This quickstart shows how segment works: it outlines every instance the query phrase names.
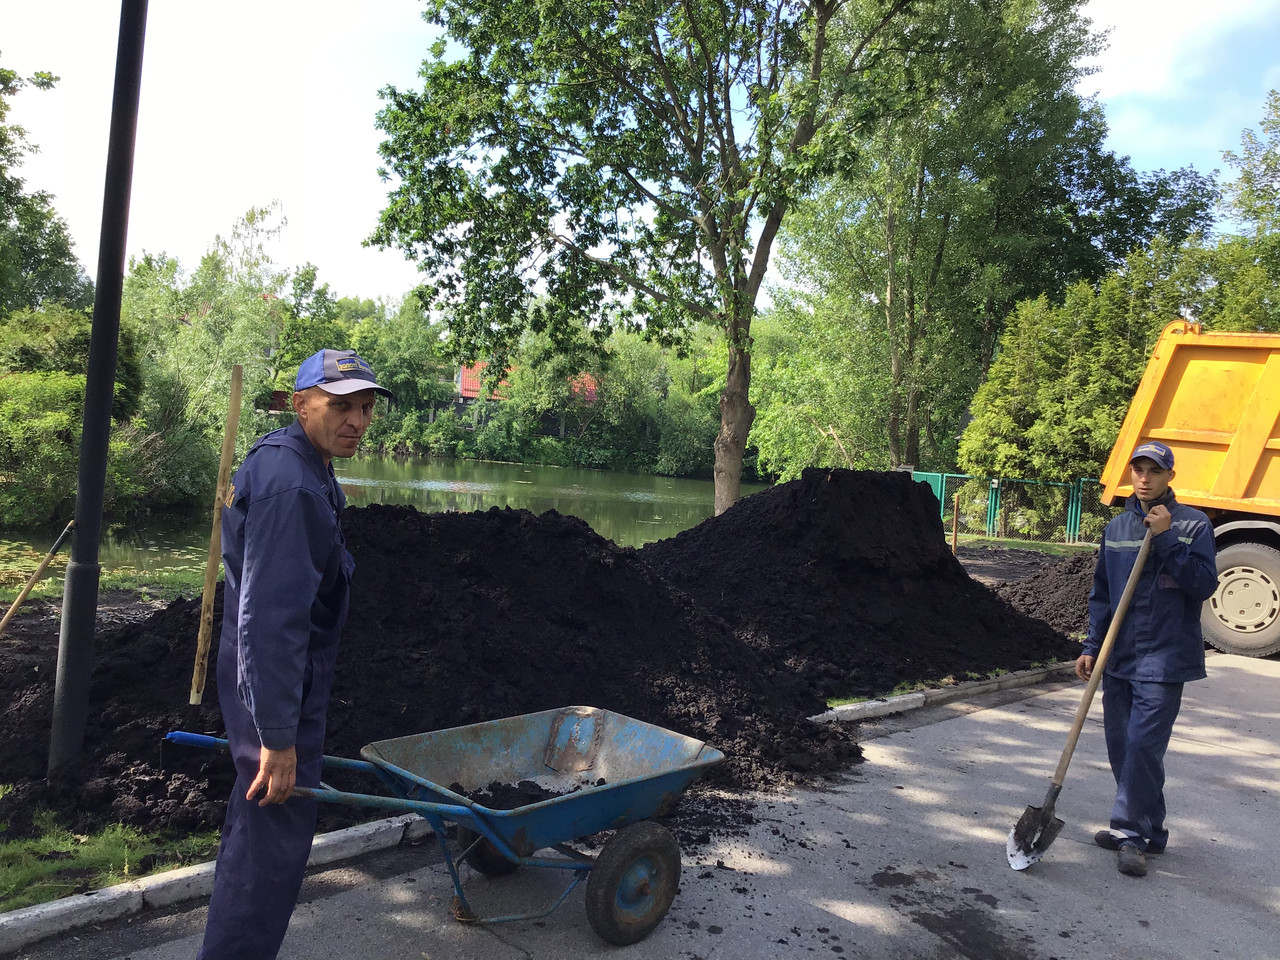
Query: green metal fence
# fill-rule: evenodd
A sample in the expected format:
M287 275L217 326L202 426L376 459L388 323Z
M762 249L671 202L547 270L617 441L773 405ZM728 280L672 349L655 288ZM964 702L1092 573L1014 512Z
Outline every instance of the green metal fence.
M1116 512L1101 503L1102 483L1096 479L1081 478L1068 482L1052 482L938 473L912 472L913 479L928 484L939 501L942 520L948 533L954 528L962 536L1073 544L1098 542L1103 526Z

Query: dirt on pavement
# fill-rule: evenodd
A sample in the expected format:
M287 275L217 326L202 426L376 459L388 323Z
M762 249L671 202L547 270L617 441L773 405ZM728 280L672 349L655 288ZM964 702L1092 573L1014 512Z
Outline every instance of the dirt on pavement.
M408 507L373 506L346 511L343 527L357 566L330 711L326 753L349 757L374 740L572 704L600 706L710 741L730 757L711 777L711 786L762 786L811 781L843 771L861 755L851 731L810 721L831 696L887 693L894 685L1074 658L1078 646L1042 621L1021 614L967 574L947 547L934 495L906 474L808 470L801 479L763 491L687 532L637 551L605 540L576 518L508 509L471 513L420 514ZM192 830L220 825L232 778L229 758L190 751L161 767L159 742L172 729L221 734L215 678L211 669L202 707L187 707L200 602L182 599L138 622L103 625L98 635L83 758L51 781L44 779L58 638L55 610L33 602L0 641L0 779L15 787L0 803L8 839L28 833L34 809L47 806L78 832L118 820L147 829ZM325 805L321 828L342 826L367 813Z

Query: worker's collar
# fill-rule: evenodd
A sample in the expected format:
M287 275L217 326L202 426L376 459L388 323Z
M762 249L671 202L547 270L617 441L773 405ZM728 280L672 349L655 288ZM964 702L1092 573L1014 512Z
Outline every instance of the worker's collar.
M1157 505L1169 506L1176 501L1174 491L1171 486L1165 494L1155 500L1147 502L1139 499L1135 493L1132 498L1134 505L1137 511L1144 516L1148 514L1151 508Z

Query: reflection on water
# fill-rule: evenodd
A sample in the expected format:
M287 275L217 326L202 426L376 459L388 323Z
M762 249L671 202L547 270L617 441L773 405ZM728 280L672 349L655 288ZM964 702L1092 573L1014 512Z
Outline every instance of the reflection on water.
M713 515L714 491L712 481L645 476L578 469L466 461L359 459L342 462L337 471L351 504L408 504L423 512L484 510L493 507L523 508L539 514L549 510L582 518L601 535L621 545L637 546L674 535ZM763 488L758 485L744 485L744 495Z
M581 518L601 535L621 545L634 546L670 537L701 522L713 514L714 492L712 481L643 476L577 469L466 461L441 461L410 459L357 458L335 462L336 472L352 506L375 504L410 505L423 512L487 510L492 507L524 508L539 514L549 510ZM207 511L179 517L150 517L133 524L105 529L99 555L103 570L204 569L212 521ZM33 571L58 535L60 527L50 533L23 531L22 536L0 533L0 568ZM743 484L744 496L764 488L759 485ZM69 553L69 544L61 551L59 569Z

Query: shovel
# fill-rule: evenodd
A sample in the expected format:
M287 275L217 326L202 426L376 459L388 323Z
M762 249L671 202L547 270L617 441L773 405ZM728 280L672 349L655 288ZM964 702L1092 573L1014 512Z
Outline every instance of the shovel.
M1055 816L1055 805L1078 739L1103 673L1106 661L1120 628L1150 550L1151 533L1148 529L1141 544L1138 554L1098 654L1045 799L1040 807L1028 806L1008 836L1006 850L1009 863L1013 869L1021 871L1038 862L1064 826L1064 822Z

